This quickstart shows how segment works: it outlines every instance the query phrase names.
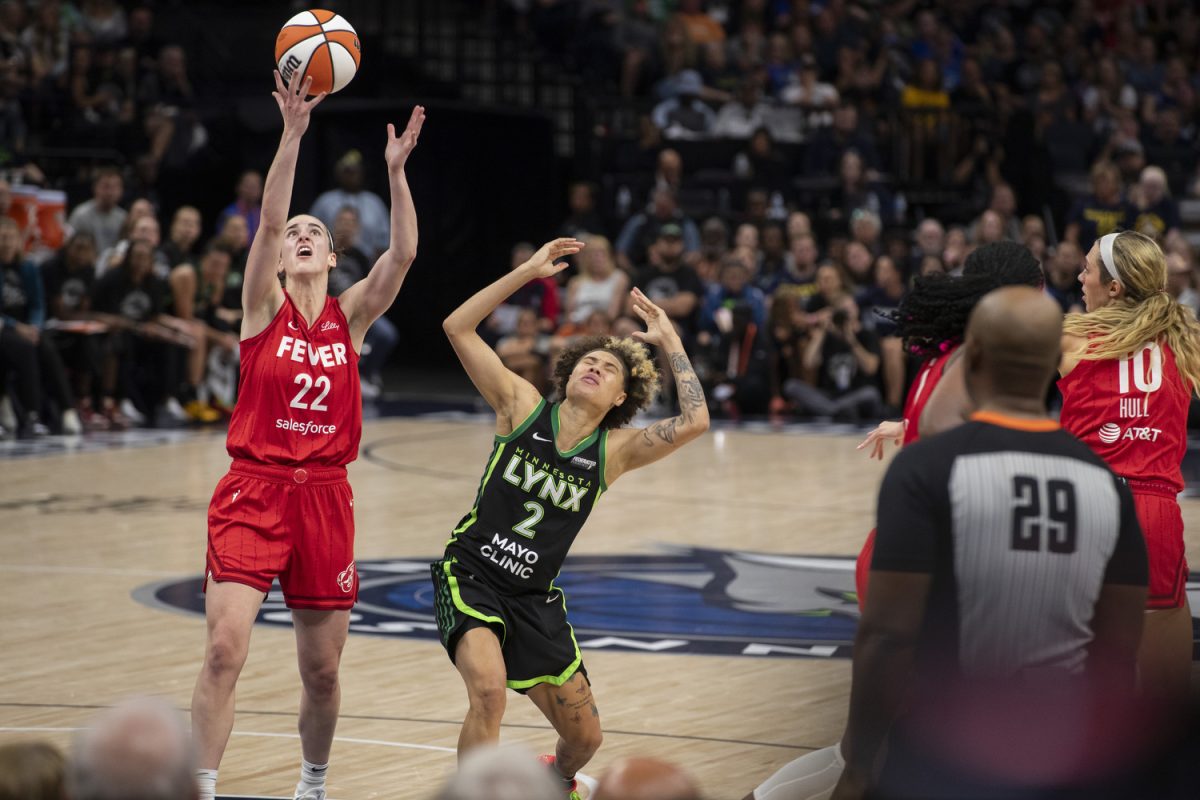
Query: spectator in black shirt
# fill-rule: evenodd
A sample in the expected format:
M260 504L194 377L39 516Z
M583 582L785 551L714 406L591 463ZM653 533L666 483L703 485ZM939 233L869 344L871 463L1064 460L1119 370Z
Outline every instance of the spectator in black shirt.
M705 390L721 416L736 420L747 414L760 414L767 411L770 388L771 365L768 341L761 324L755 321L756 311L747 303L739 301L718 311L717 332L702 358L709 363L709 376Z
M672 190L664 187L657 187L652 191L650 208L631 217L623 227L615 243L618 265L624 270L632 274L636 265L646 264L648 247L659 237L660 229L669 222L680 229L685 250L689 257L700 250L699 232L695 224L678 207L676 196Z
M1123 199L1119 173L1111 162L1099 162L1091 170L1091 194L1077 202L1068 217L1064 238L1077 244L1083 252L1087 253L1096 239L1111 232L1128 228L1134 219L1134 209Z
M358 212L353 206L344 206L336 215L332 232L338 252L337 266L331 271L329 278L329 295L337 296L364 277L372 266L369 256L359 247L360 222ZM379 317L368 329L360 355L359 366L363 397L369 400L378 398L383 392L382 370L399 340L399 332L385 313Z
M1054 255L1047 265L1047 280L1046 291L1058 302L1065 314L1084 311L1081 285L1078 278L1084 264L1084 254L1077 244L1069 241L1063 241L1058 244Z
M860 155L865 172L872 173L881 167L873 136L860 127L857 107L853 103L843 102L834 110L832 126L820 128L812 137L806 148L805 157L805 175L836 175L844 152L852 149Z
M1162 167L1170 179L1170 186L1173 194L1181 194L1186 191L1186 182L1197 166L1197 155L1195 142L1186 135L1182 126L1182 119L1179 109L1172 107L1160 108L1155 116L1153 131L1143 139L1147 163Z
M815 377L815 385L799 380L789 381L783 388L798 414L825 416L852 421L880 418L883 410L878 375L881 361L878 337L861 326L857 304L847 295L830 314L817 315L804 354L804 369Z
M648 250L648 265L638 273L636 286L671 318L684 341L691 341L696 329L696 313L701 299L705 293L703 286L693 269L684 263L684 247L681 228L672 222L661 226L658 237Z
M183 263L195 263L199 255L199 242L202 230L202 219L199 210L192 205L178 207L173 217L169 231L168 241L160 247L168 266L173 268Z

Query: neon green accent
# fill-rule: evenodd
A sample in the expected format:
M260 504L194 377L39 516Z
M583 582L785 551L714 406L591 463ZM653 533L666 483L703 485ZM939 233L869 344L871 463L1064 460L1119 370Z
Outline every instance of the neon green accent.
M598 501L599 495L608 490L605 476L606 464L606 454L609 432L606 430L602 432L600 440L598 462L600 491L596 497Z
M491 624L499 625L503 632L501 638L502 647L506 638L507 628L502 618L485 614L472 608L463 601L459 589L458 582L451 572L451 563L457 559L453 559L443 562L443 569L455 605L462 613Z
M509 442L522 434L533 422L540 414L546 403L545 398L542 398L532 412L510 433L506 435L501 435L497 434L494 439L498 442Z
M531 515L516 525L512 526L512 531L530 539L534 539L536 535L536 531L532 528L544 517L544 509L540 504L534 501L529 501L524 504L525 511L529 511Z
M573 448L567 452L559 451L557 443L559 428L559 404L552 405L551 416L555 450L560 457L571 457L577 454L593 443L600 434L599 428L593 431L590 435L586 437Z
M515 681L506 681L507 687L516 690L527 689L541 683L548 683L555 686L561 686L571 679L582 663L582 655L575 637L572 626L567 622L575 653L575 659L559 675L547 675L525 680ZM562 597L564 615L567 611L564 592L556 587L552 581L550 587L551 592L558 591Z
M477 492L474 505L469 514L453 531L451 536L446 545L452 544L460 534L471 528L478 519L478 511L483 492L503 454L505 447L505 443L499 440L495 443L493 454L482 478Z

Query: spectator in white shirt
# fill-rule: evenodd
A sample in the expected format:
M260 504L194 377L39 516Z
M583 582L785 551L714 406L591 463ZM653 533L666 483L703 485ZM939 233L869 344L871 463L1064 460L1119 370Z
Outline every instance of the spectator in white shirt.
M339 188L324 192L317 199L310 212L332 229L338 212L346 206L353 207L358 214L361 231L359 245L373 259L388 248L390 240L390 222L388 208L379 196L363 187L364 178L361 152L351 149L337 162L335 175Z

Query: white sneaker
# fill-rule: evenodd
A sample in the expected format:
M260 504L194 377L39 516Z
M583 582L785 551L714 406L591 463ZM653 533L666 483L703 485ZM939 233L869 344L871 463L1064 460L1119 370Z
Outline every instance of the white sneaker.
M293 800L326 800L326 791L324 787L316 788L310 788L304 791L301 785L297 785L293 798Z
M190 419L187 413L176 397L168 397L163 404L162 408L173 422L181 423L186 422Z
M129 398L125 398L120 401L119 408L120 412L135 425L143 425L146 421L145 415L141 413L133 402Z
M64 434L70 436L77 436L83 434L83 426L78 412L74 409L69 409L63 412L62 419L62 429Z

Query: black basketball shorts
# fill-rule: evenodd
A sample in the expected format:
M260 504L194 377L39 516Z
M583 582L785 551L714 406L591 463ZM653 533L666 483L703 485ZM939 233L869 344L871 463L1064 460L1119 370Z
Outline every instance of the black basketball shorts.
M499 639L506 667L507 687L523 694L538 684L563 685L577 672L586 673L579 648L566 615L565 597L560 589L516 595L503 592L483 580L456 558L450 557L431 564L436 619L443 644L453 663L458 642L467 631L477 627L489 627Z

